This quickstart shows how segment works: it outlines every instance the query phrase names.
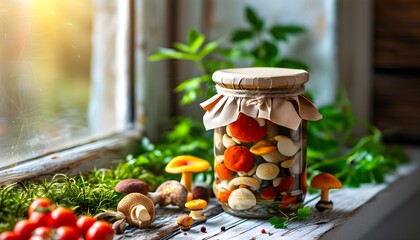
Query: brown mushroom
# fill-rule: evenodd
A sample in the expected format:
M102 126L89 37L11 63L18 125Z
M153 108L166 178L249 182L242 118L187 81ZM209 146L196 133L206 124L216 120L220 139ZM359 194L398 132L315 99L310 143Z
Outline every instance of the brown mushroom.
M246 147L242 146L230 146L232 147L227 148L224 153L224 158L225 158L224 162L227 168L235 172L247 171L251 169L254 163L254 157L253 155Z
M117 211L122 212L126 217L128 224L141 228L145 228L150 225L150 223L154 220L155 212L155 208L153 203L151 199L142 194L138 193L130 193L121 200L117 206Z
M152 200L154 204L159 204L159 206L164 207L168 205L174 205L179 207L180 208L184 208L188 193L185 187L177 181L175 180L170 180L163 183L157 188L155 192L152 192L148 193L148 198L149 196Z
M233 138L238 140L241 142L256 142L260 140L265 136L266 132L265 126L261 127L260 127L258 122L257 120L242 113L240 113L236 121L228 125L227 126L227 130Z
M188 201L185 205L186 208L190 209L190 216L196 221L204 221L206 220L206 216L203 214L202 210L206 208L207 207L207 203L205 200L201 199L193 199L195 200Z
M192 178L192 174L195 173L205 171L209 169L210 165L208 161L194 156L188 155L181 155L176 157L169 161L165 168L165 172L176 174L180 173L182 174L180 182L184 185L188 192L191 192Z
M319 202L315 206L318 211L323 211L327 209L332 209L333 207L333 202L329 200L329 190L332 189L338 189L342 188L342 184L336 177L331 174L327 173L321 173L317 175L311 180L311 187L317 189L321 190L321 197Z
M145 228L149 226L153 221L155 216L155 209L154 204L151 199L140 193L130 193L120 200L117 206L117 211L105 210L104 212L100 213L95 216L96 219L102 219L110 217L114 217L117 221L113 223L112 227L117 233L121 233L124 231L126 223L132 226L140 228Z
M114 189L116 192L124 194L135 193L135 192L140 193L146 195L149 191L149 186L146 182L136 179L124 179L117 183Z
M180 227L182 231L186 231L190 230L191 226L192 225L194 221L192 217L188 215L182 215L177 219L177 223Z
M210 193L208 189L206 187L202 186L195 186L192 190L192 199L202 199L208 202L210 197Z

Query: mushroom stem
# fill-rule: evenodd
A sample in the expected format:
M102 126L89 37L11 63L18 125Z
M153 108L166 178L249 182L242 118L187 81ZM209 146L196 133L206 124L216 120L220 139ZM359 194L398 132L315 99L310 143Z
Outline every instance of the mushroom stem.
M194 220L205 220L206 218L207 217L203 214L202 210L191 210L190 215Z
M321 194L320 201L323 201L328 202L329 200L329 190L321 190Z
M138 221L139 227L143 221L148 221L152 218L151 217L147 209L142 205L138 205L134 207L131 210L130 216L131 218L134 222Z
M192 180L192 172L183 172L181 178L180 183L185 187L188 192L191 192Z

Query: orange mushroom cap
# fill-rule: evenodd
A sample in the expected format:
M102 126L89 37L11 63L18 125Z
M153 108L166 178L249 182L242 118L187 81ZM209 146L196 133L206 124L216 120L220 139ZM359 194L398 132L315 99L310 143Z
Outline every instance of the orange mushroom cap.
M260 140L265 136L266 132L266 128L264 127L260 127L257 121L253 118L246 115L242 113L240 113L236 121L228 125L229 131L232 137L242 142L256 142Z
M223 180L231 180L234 176L232 171L228 169L224 163L217 163L214 169L214 170L219 178Z
M205 171L210 168L210 163L206 160L194 156L188 155L179 155L169 161L165 168L166 172L175 174L182 173L181 180L181 184L183 184L189 193L191 191L192 179L192 173L195 173Z
M311 180L311 187L316 189L325 190L334 189L338 189L342 188L342 184L334 175L327 173L321 173L317 175Z
M205 200L201 199L195 199L190 201L189 201L185 203L185 207L191 210L202 210L206 208L207 206L207 202Z
M232 146L228 148L227 148L224 153L225 160L224 162L227 168L235 172L246 171L250 170L252 167L254 163L254 157L253 155L246 147L242 146Z

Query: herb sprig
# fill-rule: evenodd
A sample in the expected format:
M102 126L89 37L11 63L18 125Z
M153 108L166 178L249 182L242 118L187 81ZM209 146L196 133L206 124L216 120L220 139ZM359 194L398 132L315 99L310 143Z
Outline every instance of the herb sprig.
M269 218L269 223L274 226L273 227L277 229L280 228L286 228L289 223L293 221L299 220L300 221L307 220L309 217L311 212L311 208L307 206L305 206L300 208L299 208L296 213L290 216L289 216L285 214L284 215L283 217L278 216Z

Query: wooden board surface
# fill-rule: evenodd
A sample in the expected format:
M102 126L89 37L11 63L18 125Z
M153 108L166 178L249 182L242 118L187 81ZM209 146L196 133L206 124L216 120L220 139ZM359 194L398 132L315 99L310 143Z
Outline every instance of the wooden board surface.
M155 221L146 229L139 229L129 226L122 235L117 235L114 239L189 239L193 240L200 239L206 240L227 239L238 239L242 240L253 239L338 239L342 240L360 238L377 224L388 214L397 209L408 199L417 192L420 192L420 184L413 184L420 182L420 150L409 151L413 163L401 166L397 172L387 177L387 183L375 185L365 185L359 188L348 188L331 191L330 198L334 203L334 208L320 213L313 207L319 199L318 195L308 195L306 199L306 205L311 207L312 211L308 220L292 222L284 229L275 229L267 220L238 218L224 212L213 198L204 213L209 217L205 223L195 223L189 231L184 232L179 229L176 223L178 217L189 212L173 207L157 208ZM201 231L204 226L205 231ZM265 233L260 232L264 229Z

